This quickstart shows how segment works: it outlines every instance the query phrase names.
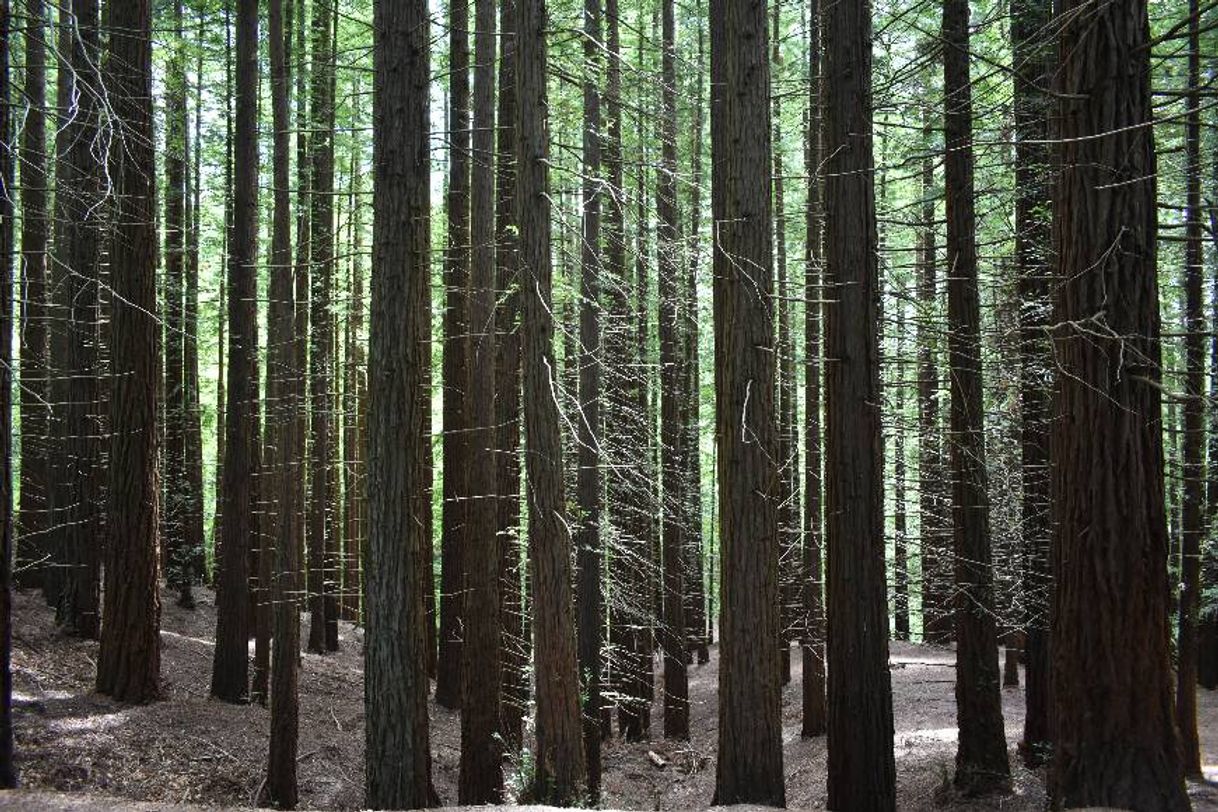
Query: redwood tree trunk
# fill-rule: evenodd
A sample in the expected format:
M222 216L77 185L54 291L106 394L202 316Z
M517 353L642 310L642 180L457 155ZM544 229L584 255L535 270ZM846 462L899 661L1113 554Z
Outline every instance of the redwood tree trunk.
M111 335L110 466L103 620L96 683L97 691L123 702L143 703L160 697L160 598L158 588L158 499L155 431L157 375L159 369L156 311L155 157L153 151L152 75L152 8L148 0L113 3L108 11L110 29L105 60L108 96L125 148L110 152L110 176L114 184L114 238L111 244L111 283L114 291Z
M1057 380L1052 437L1053 565L1056 587L1053 605L1053 692L1056 726L1050 790L1055 807L1101 806L1167 810L1189 810L1172 707L1172 676L1168 621L1171 601L1166 568L1168 549L1163 481L1160 320L1156 268L1157 219L1148 14L1145 0L1095 7L1080 0L1063 0L1057 76L1060 169L1056 188L1055 225L1060 286L1054 313Z
M496 0L476 0L471 199L471 269L468 291L470 333L466 350L470 365L470 389L465 400L465 424L470 427L467 446L472 453L467 483L470 501L466 510L465 559L467 579L463 610L461 746L459 788L460 804L500 804L503 794L503 751L500 724L501 680L501 628L495 451L495 256L494 121Z
M1002 713L1000 675L998 666L984 430L979 294L974 201L971 89L969 75L969 0L945 0L943 10L945 129L945 174L947 229L948 307L947 331L950 375L950 467L953 492L952 507L955 560L956 698L959 733L954 784L966 797L1007 789L1010 775Z
M1025 724L1019 751L1031 769L1046 762L1051 746L1049 602L1052 589L1050 573L1049 424L1047 377L1050 347L1044 330L1048 323L1051 229L1049 176L1051 153L1048 143L1048 84L1050 80L1052 47L1048 32L1051 6L1047 0L1018 0L1011 5L1011 29L1016 64L1021 68L1015 75L1016 177L1016 258L1018 275L1020 348L1021 474L1023 494L1021 503L1025 673Z
M516 216L519 227L519 262L522 290L523 382L529 510L529 566L533 590L534 668L536 683L536 734L535 771L529 795L539 803L574 804L584 798L585 766L580 723L579 690L571 584L571 541L567 530L563 475L563 451L556 395L558 388L553 347L554 324L552 290L550 202L548 183L549 143L545 121L547 106L546 73L546 10L544 0L520 0L517 6Z
M468 455L464 400L470 383L467 334L469 327L467 294L470 256L470 153L469 0L451 0L449 7L450 60L449 138L449 175L446 202L448 241L444 257L443 388L443 479L439 658L436 679L436 701L452 710L460 707L462 682L461 667L462 616L465 573L464 551L468 501L467 478L471 465Z
M271 0L268 17L270 46L273 141L273 196L270 297L268 317L268 433L265 493L269 523L264 539L274 547L274 575L269 588L273 606L273 643L270 670L270 737L265 797L259 801L280 809L293 809L298 799L297 768L299 709L298 691L300 622L298 601L301 528L301 508L294 455L299 404L294 378L299 374L294 349L295 324L294 273L291 246L290 179L289 60L293 3L289 0L287 23L284 18L284 0Z
M866 4L831 3L822 9L825 184L824 188L826 301L825 341L826 373L825 455L828 624L828 807L836 809L883 811L896 807L891 684L887 661L888 620L884 566L883 472L879 388L877 232L873 178L871 83L871 19Z
M229 345L225 455L223 461L223 517L219 561L216 645L210 694L221 700L239 703L247 701L249 670L248 643L251 624L249 597L249 543L255 536L253 481L258 466L257 395L257 262L258 202L257 84L258 0L238 0L237 29L237 76L234 163L233 216L228 263L228 305Z
M785 806L777 643L779 638L777 500L780 488L777 455L776 377L771 202L770 85L767 4L735 0L714 0L711 7L712 123L712 207L717 234L714 255L715 377L722 607L720 619L719 746L714 803Z
M432 785L429 741L426 608L423 585L430 587L430 558L425 556L428 532L421 519L429 514L429 475L423 450L431 441L422 421L430 391L424 386L431 357L429 277L429 11L425 0L376 0L374 7L374 206L369 365L373 371L369 393L369 532L366 575L365 730L366 805L374 809L435 807L439 801Z

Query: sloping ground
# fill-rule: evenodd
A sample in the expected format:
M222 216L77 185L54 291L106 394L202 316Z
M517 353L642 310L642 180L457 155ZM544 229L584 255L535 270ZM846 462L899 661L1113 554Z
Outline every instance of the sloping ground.
M51 612L35 594L18 594L14 607L14 675L16 742L24 792L0 794L0 809L139 810L252 806L261 786L269 727L268 710L258 706L233 706L208 699L215 616L210 593L203 591L196 611L180 610L166 594L163 613L163 674L168 701L137 707L122 706L91 693L97 644L66 639L55 630ZM1015 788L1011 796L966 804L948 793L956 738L952 651L919 645L894 644L892 650L899 808L926 811L946 804L955 809L1040 810L1045 804L1042 776L1027 771L1014 758ZM299 777L302 809L357 809L363 798L363 718L361 630L340 623L340 652L325 656L303 654ZM717 651L708 665L690 667L691 739L688 743L609 741L604 748L604 807L625 809L689 809L706 807L713 792L716 743ZM800 739L799 656L793 657L793 682L785 689L783 714L788 806L792 808L824 808L825 741ZM458 714L431 705L434 779L442 801L455 804L460 734ZM1202 748L1212 779L1218 780L1218 693L1199 693ZM1006 689L1003 695L1008 738L1014 751L1024 717L1022 690ZM1192 786L1196 809L1218 809L1218 792L1212 784ZM647 752L661 756L667 766L657 769Z

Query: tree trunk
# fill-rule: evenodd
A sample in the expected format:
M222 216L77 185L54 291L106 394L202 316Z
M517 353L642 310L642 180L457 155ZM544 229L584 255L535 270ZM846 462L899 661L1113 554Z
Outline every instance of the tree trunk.
M523 719L527 709L529 689L527 669L529 632L523 612L522 580L524 575L521 546L520 497L521 390L520 367L520 290L517 271L515 204L515 131L516 100L515 75L516 48L514 0L501 0L496 186L496 282L498 302L495 318L496 336L496 488L498 495L497 519L499 539L502 641L502 725L508 748L516 752L523 743Z
M24 121L20 153L22 221L21 234L20 329L19 336L20 370L21 481L17 520L16 584L24 588L41 588L47 569L50 497L48 433L50 417L48 311L48 193L46 119L46 0L27 0L25 26L25 96L28 106Z
M771 206L770 81L767 4L730 0L713 0L711 8L712 132L712 207L717 232L714 255L715 374L722 602L720 637L719 708L719 747L714 804L753 803L785 807L777 642L779 637L778 584L779 530L775 511L780 487L776 451L774 297Z
M11 658L12 646L13 533L12 456L12 367L5 363L0 370L0 499L0 788L14 788L18 782L13 756L12 690ZM0 187L4 192L0 199L0 307L0 358L12 358L13 313L12 307L13 287L12 269L15 252L13 193L15 176L12 150L4 150L0 157ZM10 66L12 19L8 0L0 0L0 143L13 144ZM35 7L36 29L27 28L25 36L41 37L41 4ZM41 209L34 209L45 217L45 198ZM45 183L43 171L35 181ZM42 240L45 245L45 225Z
M1163 481L1160 321L1156 269L1157 218L1148 14L1145 0L1094 9L1077 0L1062 2L1057 78L1060 171L1056 189L1055 222L1060 288L1053 316L1057 381L1052 438L1053 563L1056 588L1053 605L1053 691L1056 728L1050 791L1054 807L1104 806L1169 810L1189 810L1172 707L1166 524ZM1118 709L1107 698L1123 697Z
M831 3L823 9L823 129L826 293L825 347L826 369L825 509L828 556L828 807L837 809L891 810L896 806L891 679L887 664L888 621L884 567L883 464L879 397L877 236L873 179L871 80L871 19L866 5Z
M905 303L902 299L895 299L894 304L897 311L895 319L895 348L893 356L895 379L891 386L895 419L893 427L894 457L894 547L893 563L894 571L894 639L904 641L910 639L907 505L906 482L906 448L904 422L905 408L905 363L904 359Z
M153 151L152 70L152 9L148 0L133 0L108 7L107 92L125 148L110 153L110 176L113 181L115 235L110 247L111 281L114 290L111 355L112 371L110 410L111 444L103 621L96 682L97 691L122 702L143 703L159 698L160 641L159 637L160 599L158 588L158 491L156 479L156 377L158 368L156 307L155 158Z
M470 384L467 335L469 330L467 293L470 257L470 149L469 0L450 0L449 184L446 196L448 242L444 257L444 331L442 380L443 386L443 484L439 658L436 683L436 701L452 710L460 707L462 678L461 671L462 612L465 583L464 547L468 504L467 477L471 465L468 455L464 400Z
M188 408L185 374L185 314L186 210L187 125L185 49L182 0L174 0L171 20L173 41L165 79L165 186L164 209L165 231L165 326L164 427L162 542L165 575L169 586L178 591L178 604L185 607L193 606L191 565L193 560L185 538L186 518L190 498L186 467L187 420Z
M953 639L951 603L951 582L953 575L950 516L944 479L940 409L939 343L935 321L940 312L941 303L937 280L936 211L934 133L931 105L923 108L921 187L922 201L917 251L919 305L922 312L917 325L918 363L919 482L920 489L919 508L922 584L921 608L924 641L945 645ZM931 82L927 77L924 87L927 94L931 93Z
M79 101L73 108L63 105L58 143L56 260L53 281L55 313L51 350L54 375L50 386L53 425L51 435L64 438L63 453L51 455L52 567L59 570L44 581L44 590L56 611L56 620L69 634L96 639L99 626L99 570L104 511L98 433L100 356L98 345L101 238L105 220L100 203L102 192L90 143L97 137L100 119L96 94L87 89L98 87L99 11L95 0L81 1L61 14L60 36L61 75L58 99L67 99L79 92Z
M476 0L470 230L472 251L467 296L470 332L466 340L470 387L465 402L464 424L470 427L467 444L470 455L467 483L470 500L466 510L465 552L466 586L463 609L461 746L458 794L460 804L498 804L503 799L503 750L500 723L502 642L497 524L495 392L495 301L496 297L494 131L496 0Z
M331 507L334 487L334 444L332 418L333 365L332 350L334 325L330 307L334 265L333 193L334 189L334 63L333 44L334 0L313 0L311 23L312 55L309 156L311 161L309 266L311 286L309 340L310 421L308 531L309 566L311 571L309 650L320 653L337 650L337 577L338 557L335 516Z
M1015 76L1016 176L1016 257L1018 278L1020 351L1021 470L1022 497L1020 517L1023 535L1023 573L1025 684L1025 723L1019 750L1026 764L1032 769L1046 763L1051 750L1049 601L1053 586L1049 571L1049 419L1047 391L1049 347L1045 330L1048 324L1051 229L1050 166L1048 88L1052 66L1052 45L1048 33L1052 6L1044 0L1017 0L1011 7L1011 29L1016 65L1022 66Z
M233 220L228 263L228 294L229 356L227 373L226 436L223 477L223 517L219 562L216 645L212 676L211 695L224 701L239 703L248 700L248 643L251 624L249 593L249 543L255 536L253 480L258 468L257 281L258 185L257 90L258 9L256 0L238 0L237 37L237 79L234 160Z
M601 565L603 553L600 534L602 487L600 466L601 422L600 274L601 252L601 137L600 87L604 44L601 36L601 0L584 0L583 169L583 215L581 232L580 277L578 413L575 420L578 449L578 468L576 490L578 513L574 541L577 553L578 603L578 660L582 683L584 744L589 796L593 804L599 800L601 773L601 699L603 606Z
M974 206L971 93L969 75L969 0L945 0L943 10L945 129L945 178L947 219L948 311L947 327L951 392L949 461L953 492L952 507L955 560L956 699L959 733L954 784L966 797L1004 790L1011 784L1002 713L995 616L985 447L980 332L980 312Z
M366 709L366 805L375 809L428 807L440 804L432 784L429 742L426 607L422 586L430 583L431 559L424 557L428 531L420 519L428 514L429 480L423 449L431 442L422 422L430 392L424 386L431 357L429 275L429 23L427 2L376 0L374 7L374 207L369 368L375 371L369 389L369 532L366 575L365 701Z
M273 198L270 298L268 317L268 433L265 493L269 520L265 539L274 546L274 576L269 588L273 605L273 642L270 678L270 738L265 795L259 802L280 809L293 809L298 800L297 771L299 712L299 605L295 599L299 587L300 503L293 449L296 443L298 402L294 378L299 374L294 349L295 326L294 275L291 246L290 180L289 58L294 3L289 0L285 22L284 0L271 0L269 10L273 144Z
M517 5L516 215L519 228L519 262L522 290L523 405L528 449L527 459L530 578L533 587L534 671L536 682L536 731L535 772L528 796L539 803L575 804L585 796L585 767L581 736L578 676L571 588L571 543L565 519L562 445L554 373L550 204L548 177L549 143L544 116L547 109L545 28L548 22L544 0L520 0Z
M1206 533L1205 512L1205 402L1205 319L1203 309L1203 235L1201 189L1200 58L1198 0L1189 0L1188 35L1189 43L1186 136L1186 232L1184 280L1185 304L1185 365L1184 384L1183 489L1181 582L1177 647L1176 723L1180 734L1183 765L1186 775L1201 778L1201 758L1197 726L1198 615L1200 610L1200 580L1201 546Z
M659 303L661 490L663 497L662 524L663 598L664 609L661 642L664 655L664 737L683 740L689 737L688 679L685 658L685 514L684 428L680 417L686 384L680 329L682 325L681 276L676 180L676 87L675 13L673 0L662 2L661 159L656 182L658 278Z
M802 603L803 622L802 671L802 737L824 736L826 730L825 681L825 628L823 586L823 528L822 505L823 483L821 414L822 340L822 280L823 258L822 231L824 213L822 209L821 144L822 111L821 62L823 47L820 33L821 11L819 0L809 0L808 64L809 88L805 138L805 171L808 179L805 215L805 443L805 518L803 548Z

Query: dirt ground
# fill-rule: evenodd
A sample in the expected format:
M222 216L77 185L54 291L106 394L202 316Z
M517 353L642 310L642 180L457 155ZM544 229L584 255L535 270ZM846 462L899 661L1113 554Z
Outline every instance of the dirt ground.
M121 706L92 692L97 645L62 637L54 627L52 613L35 594L17 594L14 607L13 660L16 744L24 792L0 795L0 809L162 809L169 804L203 808L252 806L260 790L270 721L265 707L228 705L208 699L215 616L211 593L203 591L196 611L182 610L164 596L162 672L168 701L137 707ZM1022 690L1005 689L1002 697L1014 772L1014 791L1010 796L969 803L950 796L949 787L956 739L952 651L928 646L894 643L891 650L899 808L903 810L956 809L1040 810L1046 806L1042 775L1024 769L1014 754L1024 712ZM363 799L363 718L361 630L342 622L338 654L303 654L299 764L301 809L358 809ZM690 667L691 741L675 745L657 737L645 743L605 742L603 807L642 810L704 808L713 793L716 740L717 651L712 648L710 664ZM783 694L783 714L787 800L789 808L815 809L825 807L825 740L800 738L800 657L793 657L793 678ZM460 734L459 715L431 704L434 781L443 802L455 804ZM1203 758L1210 781L1218 781L1218 692L1198 692ZM1218 784L1200 783L1190 786L1196 809L1218 809ZM647 752L653 751L668 763L663 769L655 767Z

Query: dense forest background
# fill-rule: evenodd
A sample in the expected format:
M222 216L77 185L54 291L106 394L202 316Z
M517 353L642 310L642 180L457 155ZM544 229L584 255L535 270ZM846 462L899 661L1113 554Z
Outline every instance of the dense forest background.
M1218 11L1203 1L959 0L822 4L800 0L452 0L1 0L4 302L6 546L11 667L0 762L13 773L13 694L19 735L38 742L26 686L42 647L84 645L97 694L133 704L180 699L169 673L222 702L270 706L265 778L246 802L293 807L310 690L365 694L363 803L379 808L528 801L653 803L614 788L631 769L714 773L714 803L787 804L783 735L829 740L816 763L830 809L912 806L893 755L894 703L919 701L897 670L954 666L953 760L938 803L1015 794L1053 803L1182 809L1206 799L1207 732L1218 668ZM432 780L434 740L454 749L455 782ZM170 639L202 636L212 647L188 669ZM643 743L648 763L623 768L616 740ZM718 735L716 751L648 749Z

